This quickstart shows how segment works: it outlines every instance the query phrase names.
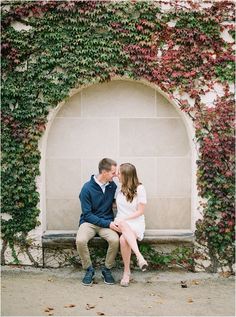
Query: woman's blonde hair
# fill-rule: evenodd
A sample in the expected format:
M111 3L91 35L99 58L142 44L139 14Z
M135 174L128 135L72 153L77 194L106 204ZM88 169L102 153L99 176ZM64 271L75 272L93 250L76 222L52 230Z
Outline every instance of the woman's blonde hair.
M125 196L127 200L127 201L132 202L134 198L137 194L137 186L141 184L138 179L136 170L135 166L130 163L124 163L120 165L121 182L122 184L121 191Z

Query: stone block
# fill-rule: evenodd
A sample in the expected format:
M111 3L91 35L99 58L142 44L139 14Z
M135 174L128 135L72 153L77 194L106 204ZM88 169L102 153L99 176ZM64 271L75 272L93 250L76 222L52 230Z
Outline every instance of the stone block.
M180 116L179 112L175 109L175 106L170 103L164 96L157 92L156 93L156 101L157 113L157 117L180 117Z
M78 196L78 192L81 187L81 161L78 159L48 159L46 162L46 192L47 198L70 198L74 199Z
M72 118L80 117L81 115L81 93L77 93L68 99L58 112L56 117L74 117Z
M106 83L94 85L82 91L82 116L87 117L152 117L156 115L155 102L155 90L142 84L133 82L116 80Z
M180 157L162 158L158 157L157 160L157 172L156 176L157 188L157 192L156 192L158 196L164 195L171 196L186 196L191 197L191 158Z
M46 207L47 213L46 212L47 226L47 230L76 230L78 227L81 210L80 204L79 199L47 199L46 203Z
M112 119L100 118L99 120L94 118L55 118L51 129L47 147L47 158L85 158L103 155L103 157L112 157L117 156L118 142L118 123L117 119Z
M120 121L120 156L139 156L143 157L162 156L185 156L189 154L190 150L189 143L185 127L181 119L174 118L164 119L153 118L133 119L122 119Z
M149 229L191 229L191 199L187 197L158 197L152 196L154 197L149 197L147 205L145 210L146 228Z

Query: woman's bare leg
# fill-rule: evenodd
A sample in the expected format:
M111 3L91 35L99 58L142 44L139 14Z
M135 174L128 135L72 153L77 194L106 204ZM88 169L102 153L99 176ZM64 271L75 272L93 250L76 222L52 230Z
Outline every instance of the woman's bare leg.
M123 276L121 280L120 285L126 287L129 285L130 279L130 266L131 252L132 252L130 247L129 245L123 236L122 234L120 237L120 248L124 266Z
M133 251L137 257L138 258L142 258L142 255L139 250L137 242L137 238L135 234L130 227L125 221L123 221L119 223L119 227L121 230L123 238L126 240L130 247Z
M120 237L120 248L123 261L124 265L124 275L130 275L130 265L131 253L131 249L125 238L124 238L122 234Z

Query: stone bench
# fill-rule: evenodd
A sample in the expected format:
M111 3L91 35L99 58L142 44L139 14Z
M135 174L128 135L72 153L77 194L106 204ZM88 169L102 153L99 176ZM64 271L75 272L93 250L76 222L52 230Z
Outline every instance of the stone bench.
M42 244L43 248L71 248L76 246L75 242L76 238L76 232L70 231L71 232L65 231L45 231L42 237ZM151 234L145 233L144 238L140 243L145 244L173 244L177 245L180 244L193 245L194 239L194 233L181 233L177 234L165 235ZM103 244L106 244L106 241L98 236L96 236L90 240L90 244L94 246Z
M167 252L177 247L193 247L194 243L194 234L190 232L185 232L177 233L169 235L165 234L157 234L146 232L145 233L144 239L138 243L143 245L148 244L153 246L163 252ZM76 231L60 231L45 231L42 237L43 264L45 267L45 251L65 249L76 249ZM96 236L89 241L89 246L96 247L107 247L107 242L103 239L98 236Z

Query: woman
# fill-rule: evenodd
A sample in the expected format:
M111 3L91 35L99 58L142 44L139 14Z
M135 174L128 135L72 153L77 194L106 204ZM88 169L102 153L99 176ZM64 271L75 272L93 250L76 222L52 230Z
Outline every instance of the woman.
M145 228L144 209L146 202L146 193L143 185L139 182L135 166L129 163L125 163L120 165L118 177L121 184L121 188L116 197L117 211L117 215L115 219L115 223L119 228L120 234L120 243L121 253L124 264L124 269L123 276L120 282L121 286L128 286L130 279L130 261L132 249L136 256L139 266L142 271L146 271L148 264L138 249L137 239L141 241L143 239Z

